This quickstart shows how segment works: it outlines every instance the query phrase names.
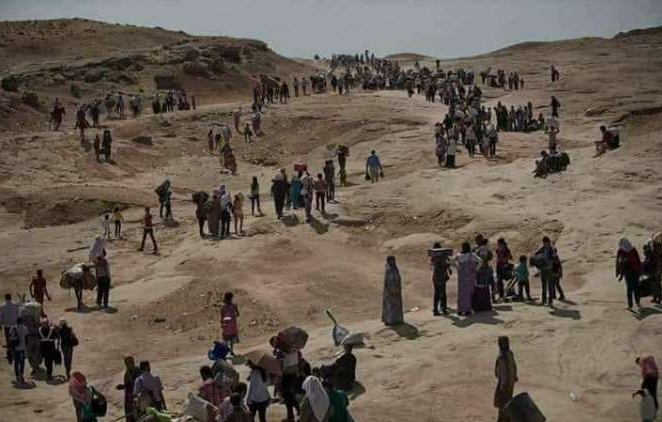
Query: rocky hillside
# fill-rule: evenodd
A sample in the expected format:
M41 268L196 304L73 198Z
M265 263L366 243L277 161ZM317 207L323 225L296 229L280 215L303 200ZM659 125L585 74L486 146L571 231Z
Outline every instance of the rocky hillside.
M254 40L223 37L202 37L162 29L103 23L81 19L68 20L0 22L0 76L2 89L0 93L0 130L16 129L23 126L45 125L44 114L48 112L48 106L56 96L67 105L103 97L108 93L118 91L150 97L155 90L181 89L196 97L198 104L246 96L260 74L290 79L292 74L304 74L311 70L306 66L281 56L269 49L266 43Z

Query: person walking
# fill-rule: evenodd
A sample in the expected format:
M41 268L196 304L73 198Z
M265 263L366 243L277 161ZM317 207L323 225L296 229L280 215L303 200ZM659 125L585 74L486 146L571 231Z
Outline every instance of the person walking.
M452 273L450 261L447 255L431 256L431 267L433 271L432 280L434 289L433 308L433 316L441 316L440 311L444 315L448 315L446 285L449 280ZM433 249L441 249L441 243L437 242L433 244Z
M255 210L257 205L258 216L262 214L260 207L260 189L258 179L254 176L250 187L251 197L250 195L251 203L251 215L255 216Z
M495 367L495 376L497 379L497 384L494 396L494 405L498 410L498 418L497 422L509 422L511 418L504 413L505 406L512 398L515 384L518 380L517 371L517 367L514 355L510 349L509 339L506 335L498 338L499 355L496 360Z
M533 300L530 293L529 273L527 263L527 257L523 255L519 257L519 263L514 267L513 274L517 282L518 286L518 299L523 301L523 297L524 291L526 294L526 298L529 302Z
M497 240L496 255L496 264L497 286L497 290L501 300L505 299L504 281L509 280L512 276L512 266L511 262L513 258L512 254L504 238L500 238Z
M314 182L314 186L316 203L316 210L322 212L320 213L325 214L325 199L327 188L327 184L323 177L323 176L320 172L317 176L317 180Z
M240 315L238 307L233 301L234 295L230 292L225 292L223 299L223 305L221 309L221 321L223 341L229 346L229 353L233 356L235 356L234 351L234 345L239 342L238 327L237 319Z
M277 217L280 220L283 216L283 210L288 189L288 185L282 172L278 172L274 177L272 181L271 193L272 193L274 200L274 204Z
M386 260L384 279L383 301L382 310L382 322L387 326L396 326L404 323L403 306L402 294L401 277L394 256L388 256Z
M309 376L303 381L302 388L305 394L301 407L299 422L325 422L329 420L330 414L330 399L319 378L313 376Z
M383 169L379 158L374 150L372 150L371 153L366 162L366 173L372 184L373 183L377 183L382 175Z
M97 296L96 303L99 308L107 309L108 307L109 294L111 281L109 266L108 260L103 255L95 261L95 269L97 281Z
M65 374L68 381L70 378L72 366L74 348L79 345L79 341L73 330L64 318L60 318L58 326L59 342L59 347L61 351L63 364L65 368Z
M150 405L160 411L167 409L163 393L163 387L160 378L152 374L150 364L148 361L142 361L139 366L140 374L136 380L133 389L133 393L140 402L140 396L145 396L149 397Z
M5 303L0 306L0 326L2 326L5 339L6 349L6 359L10 366L13 362L13 357L10 345L10 332L12 327L16 325L19 315L20 308L19 305L13 302L11 294L5 294Z
M121 229L122 231L122 225L124 222L124 218L119 208L120 207L115 206L113 210L114 233L116 239L120 239L122 236Z
M47 286L47 282L43 275L43 269L38 269L34 278L33 276L29 289L30 295L35 301L39 303L43 306L44 302L44 297L51 301L51 297L48 291Z
M145 213L143 219L142 218L143 233L141 245L138 251L140 252L144 251L145 241L148 235L150 237L153 245L153 253L156 254L158 253L158 247L154 236L153 217L150 211L150 207L145 207Z
M135 360L133 356L125 356L124 359L125 370L123 378L123 384L119 384L116 388L124 392L124 413L126 422L137 422L137 413L135 408L134 391L135 382L140 375L140 371L135 364Z
M629 311L633 309L633 301L639 309L640 307L640 299L638 294L638 290L639 279L642 272L642 263L636 248L632 246L631 242L625 238L621 238L619 242L617 253L615 274L619 282L625 278L626 286L626 294Z
M221 223L220 234L221 239L230 238L230 226L232 218L232 197L226 189L226 185L221 185L219 189L220 205L220 219Z
M254 419L257 414L259 417L259 422L267 422L266 413L271 400L267 385L267 375L265 370L257 366L249 360L247 363L250 373L248 378L249 384L245 402L248 406L253 419Z
M557 118L559 117L559 113L558 110L561 106L561 104L558 99L554 96L552 96L551 98L550 105L551 109L552 107L552 117Z
M25 382L24 375L26 355L27 346L26 341L29 331L22 318L18 317L15 324L10 329L8 348L11 350L15 376L16 383L21 384Z
M452 262L458 272L458 315L463 316L468 316L472 311L473 296L477 280L477 272L483 262L480 257L471 251L471 246L469 242L463 242L461 249L461 253L456 256Z
M641 388L649 391L653 398L656 409L659 409L659 405L657 395L657 391L659 372L655 360L653 356L642 356L635 359L635 363L640 367L642 380Z
M662 303L662 233L658 232L653 234L648 244L650 249L650 281L652 290L653 302L658 304Z
M38 328L39 344L40 351L43 358L46 369L46 380L49 381L53 380L53 372L54 366L58 360L59 351L56 346L56 343L59 339L57 331L51 324L48 319L44 318L40 327Z
M535 256L539 261L538 269L539 267L542 286L542 304L544 305L549 304L550 307L553 306L553 300L556 295L555 292L556 283L554 281L554 262L558 259L556 250L552 245L551 241L546 235L542 240L542 247L538 249Z

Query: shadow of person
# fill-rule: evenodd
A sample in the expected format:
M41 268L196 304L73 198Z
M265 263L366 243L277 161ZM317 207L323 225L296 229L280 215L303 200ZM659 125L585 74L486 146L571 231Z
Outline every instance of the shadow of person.
M243 356L237 355L230 358L233 365L237 366L244 365L247 361L247 359Z
M513 307L510 305L496 305L491 308L496 311L513 311Z
M640 312L635 314L636 319L640 321L643 320L648 317L654 315L662 314L662 310L654 308L641 308Z
M284 216L281 220L283 224L287 227L292 227L298 225L300 222L299 217L295 214L289 214Z
M414 340L418 338L420 334L418 328L408 323L404 322L404 323L398 325L392 326L387 326L386 328L391 330L395 332L399 336L408 340Z
M85 305L82 305L81 309L76 306L73 306L65 309L64 312L71 312L78 313L87 314L91 313L91 309Z
M324 224L314 217L311 217L308 222L309 225L314 229L317 234L324 234L328 232L329 228L329 224Z
M569 309L565 309L553 308L549 313L550 315L563 318L568 318L574 320L580 320L581 316L580 311L576 310Z
M35 388L36 384L32 381L18 381L14 380L13 382L12 380L12 387L16 389L23 390L30 390Z
M451 319L453 325L459 328L465 328L470 326L474 324L478 324L495 325L503 323L504 321L500 319L494 317L499 314L494 310L490 311L482 312L475 313L463 319L459 317L455 316L449 316L449 319Z

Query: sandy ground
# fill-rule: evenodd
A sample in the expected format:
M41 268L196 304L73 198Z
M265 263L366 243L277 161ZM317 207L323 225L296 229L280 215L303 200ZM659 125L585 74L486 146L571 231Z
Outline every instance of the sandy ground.
M509 334L520 372L516 391L528 391L550 421L583 420L622 422L637 420L637 402L629 398L640 382L634 357L645 352L659 356L662 308L647 305L639 316L626 311L624 285L613 278L613 258L619 237L628 236L638 247L662 225L659 158L662 151L660 39L633 40L578 40L545 45L525 45L490 55L442 64L447 68L461 63L479 70L490 65L520 71L527 82L525 91L484 90L489 105L534 103L535 112L546 112L550 94L562 101L560 145L571 154L570 169L543 180L532 178L533 160L546 145L544 134L501 134L496 160L471 159L463 152L454 171L436 168L432 125L443 118L446 107L396 92L313 95L270 108L264 116L265 135L252 146L235 137L240 172L235 176L219 174L218 156L207 153L205 134L211 125L230 121L234 103L218 103L187 112L104 123L114 131L116 164L100 164L80 145L69 115L63 132L21 131L0 133L0 287L1 291L26 292L31 271L44 268L54 300L45 307L51 318L67 317L82 340L73 362L110 400L109 418L121 416L121 394L112 388L121 380L124 353L152 361L153 371L162 377L171 408L176 409L198 382L198 369L212 340L220 336L219 296L233 290L240 309L241 351L265 345L268 337L287 324L296 323L312 333L305 355L316 366L335 356L324 308L331 308L344 325L371 334L370 347L358 351L358 378L366 390L352 401L351 411L359 421L403 420L436 421L495 420L492 398L497 336ZM493 313L464 318L432 318L431 311L432 286L425 251L436 238L455 248L478 232L507 239L515 256L532 253L544 234L554 239L565 265L564 286L568 299L554 309L522 303L497 304ZM277 220L268 193L270 179L279 167L303 160L316 173L339 142L352 147L348 165L349 187L337 189L338 203L330 205L326 214L305 225L302 211L290 211L284 222ZM74 295L57 287L60 271L87 257L87 247L100 229L99 213L115 203L126 207L126 239L107 243L113 277L112 312L99 312L89 292L87 312L76 313ZM199 239L190 193L227 183L231 192L247 194L252 176L260 178L265 216L246 218L247 235L224 241ZM37 381L30 391L12 387L10 366L1 365L0 421L69 421L74 411L64 386ZM137 253L141 205L157 206L154 189L166 176L173 182L175 223L157 223L160 255ZM384 257L396 254L403 279L407 326L385 330L379 321ZM598 122L622 123L624 147L598 158L593 157ZM376 148L385 167L385 178L374 186L362 180L366 155ZM549 51L563 75L554 86L548 80ZM362 226L349 227L336 223L338 215L364 219ZM272 166L250 164L265 153L260 148L270 150ZM132 142L137 135L152 136L153 146ZM271 407L270 421L281 420L283 408ZM451 307L455 307L456 278L449 284ZM532 279L533 296L540 297L540 280Z

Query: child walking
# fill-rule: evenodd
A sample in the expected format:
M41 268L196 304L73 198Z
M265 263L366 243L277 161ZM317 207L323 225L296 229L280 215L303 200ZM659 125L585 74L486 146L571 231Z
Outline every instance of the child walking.
M235 195L232 210L233 214L235 234L240 235L244 233L243 228L244 215L243 212L243 205L244 199L243 194L239 193L239 194Z
M114 234L117 239L119 239L122 237L121 232L122 228L122 224L124 221L124 219L119 207L116 206L113 211L114 230Z
M231 355L235 357L234 348L235 343L239 343L237 319L240 315L237 305L233 303L233 293L226 292L223 299L224 304L221 309L221 313L222 335L223 339L229 346Z
M104 238L109 239L110 239L111 235L110 228L110 217L109 213L105 213L102 222L103 234Z
M514 276L517 281L518 287L518 300L523 300L523 294L525 290L526 296L528 301L532 300L530 293L529 274L527 263L527 257L523 255L519 257L519 263L515 267L513 271Z
M253 177L250 190L251 190L251 197L250 195L251 203L251 215L255 216L255 206L257 205L258 216L262 214L260 207L260 190L258 181L257 177Z

